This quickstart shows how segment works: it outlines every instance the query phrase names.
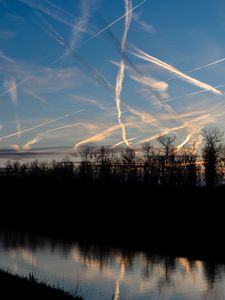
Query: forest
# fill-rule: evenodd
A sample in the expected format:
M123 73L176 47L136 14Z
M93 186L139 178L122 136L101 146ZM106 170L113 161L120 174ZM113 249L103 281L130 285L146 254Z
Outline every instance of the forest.
M60 162L55 161L47 162L31 161L22 163L18 161L13 162L9 161L0 170L0 177L2 182L10 180L15 181L22 181L37 180L50 181L55 180L79 182L86 185L91 184L133 184L153 186L206 186L211 187L223 185L225 180L225 147L223 144L223 132L215 127L210 127L202 130L203 145L200 153L196 152L196 147L184 147L180 149L175 145L176 139L176 135L166 135L158 138L158 147L149 143L145 143L142 148L138 149L127 148L117 151L103 146L99 148L93 147L86 147L80 151L81 161L77 162L72 161L67 158Z

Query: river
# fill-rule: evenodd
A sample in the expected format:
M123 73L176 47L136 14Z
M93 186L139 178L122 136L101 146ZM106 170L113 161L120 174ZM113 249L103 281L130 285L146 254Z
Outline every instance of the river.
M134 252L113 248L111 249L97 246L59 240L47 239L20 234L1 232L0 237L0 268L21 275L27 275L31 272L38 279L71 292L76 291L82 295L85 300L109 299L118 300L148 300L171 299L182 300L225 299L225 265L211 262L196 260L190 260L184 257L175 257L155 255L141 252Z

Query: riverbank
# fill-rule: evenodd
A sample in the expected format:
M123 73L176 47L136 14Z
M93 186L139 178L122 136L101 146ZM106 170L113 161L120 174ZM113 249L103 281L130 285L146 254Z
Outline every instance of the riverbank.
M36 300L44 299L53 300L83 300L79 297L74 297L63 291L54 287L49 286L43 283L37 282L32 275L28 278L22 278L16 275L11 274L0 270L0 276L1 296L5 299L16 299L31 300L29 299Z

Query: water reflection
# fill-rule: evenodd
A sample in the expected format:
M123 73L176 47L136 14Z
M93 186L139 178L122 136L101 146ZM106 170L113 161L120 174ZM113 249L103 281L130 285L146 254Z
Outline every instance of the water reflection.
M26 275L32 272L40 279L56 285L70 291L79 288L82 294L85 299L111 299L115 300L130 299L141 299L145 300L166 299L188 300L225 299L225 265L193 260L181 257L168 257L101 247L72 242L68 242L50 239L43 239L26 235L2 232L0 235L0 268L5 269L9 269L13 272L20 274Z

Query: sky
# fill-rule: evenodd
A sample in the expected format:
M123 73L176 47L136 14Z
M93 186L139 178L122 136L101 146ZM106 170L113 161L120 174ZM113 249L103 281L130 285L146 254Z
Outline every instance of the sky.
M137 149L147 141L157 145L157 137L175 133L177 148L192 147L197 151L201 145L201 129L210 125L224 129L225 114L225 2L221 0L114 0L0 0L0 155L7 156L7 154L30 157L35 153L41 157L44 153L48 154L69 153L74 156L82 147L105 145L114 148L123 146Z

